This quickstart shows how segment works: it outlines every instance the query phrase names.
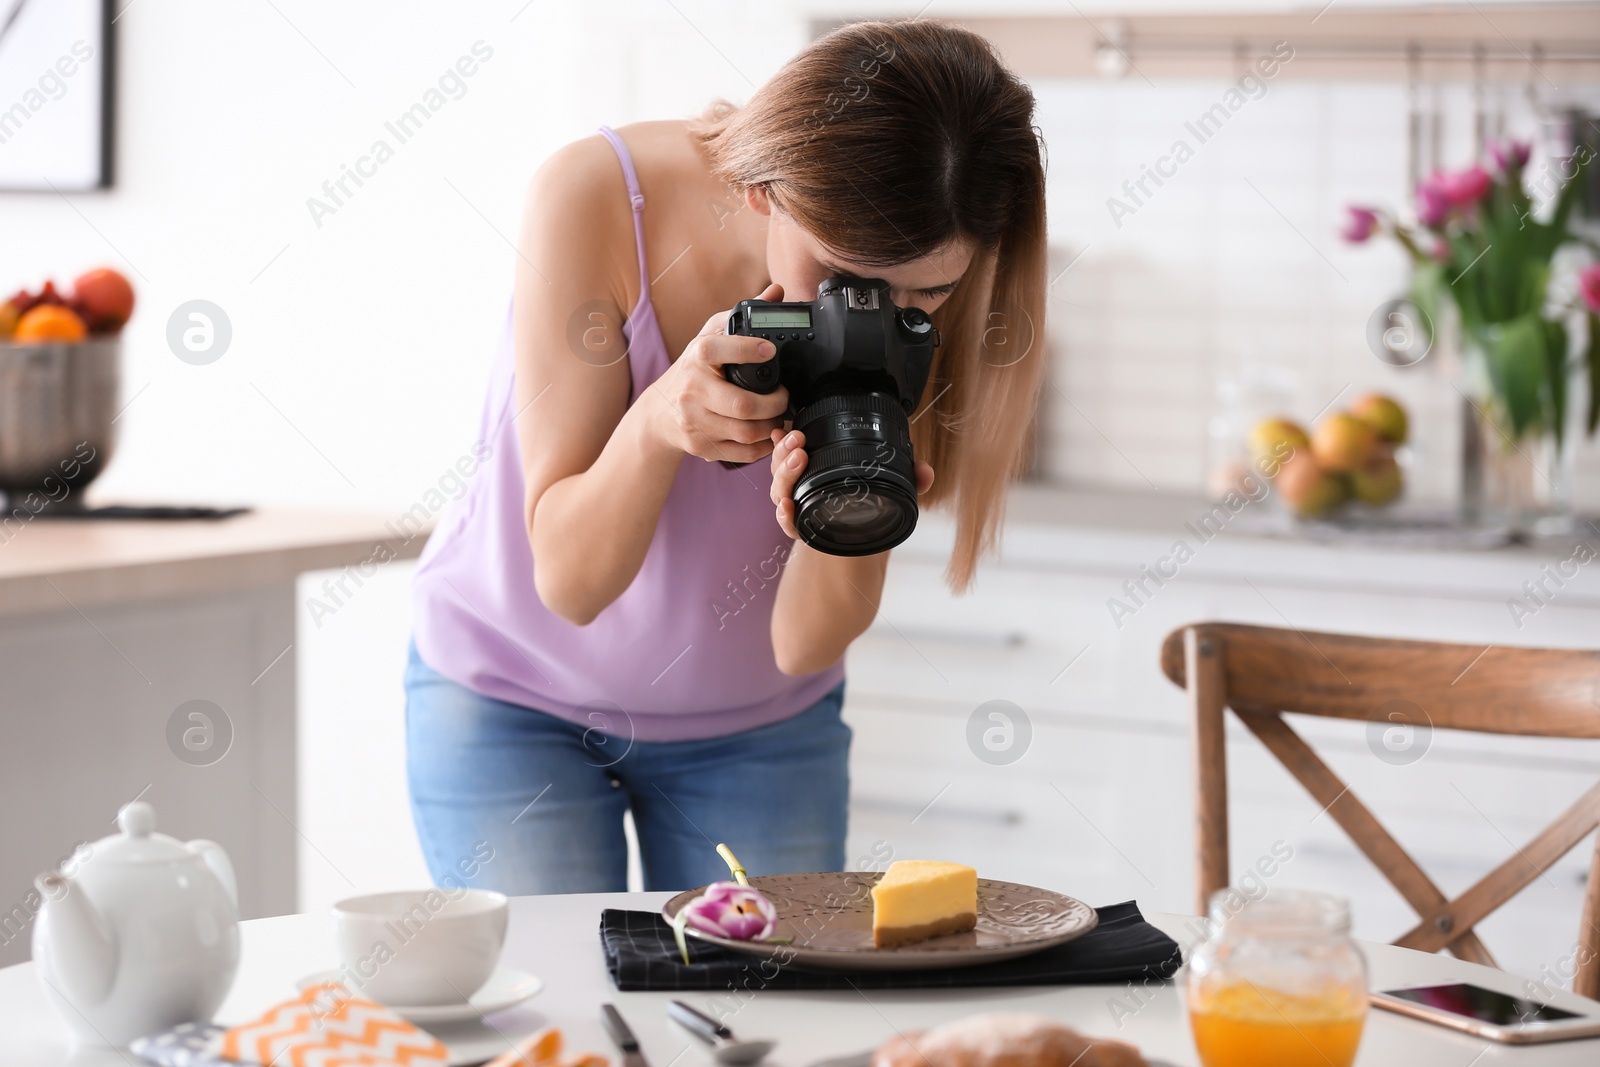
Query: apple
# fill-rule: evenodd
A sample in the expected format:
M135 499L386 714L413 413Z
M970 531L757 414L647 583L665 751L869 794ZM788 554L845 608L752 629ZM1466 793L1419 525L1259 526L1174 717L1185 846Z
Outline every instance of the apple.
M1260 470L1269 478L1277 475L1281 466L1290 456L1307 448L1310 443L1307 433L1300 425L1286 418L1276 417L1261 421L1248 434L1247 445L1252 458Z
M1285 461L1275 481L1277 490L1294 513L1303 518L1317 517L1330 512L1345 502L1348 490L1343 479L1323 469L1310 452L1299 452Z
M1392 444L1403 444L1408 434L1408 419L1405 409L1396 401L1389 397L1378 394L1369 394L1358 398L1349 410L1349 414L1369 424L1382 439Z
M1311 451L1322 468L1333 473L1348 473L1358 468L1372 457L1379 443L1378 433L1366 422L1347 413L1336 413L1329 416L1314 429L1311 440Z
M1383 506L1391 503L1401 494L1404 484L1402 471L1395 459L1392 449L1382 448L1365 464L1350 475L1351 488L1356 499L1371 506Z
M109 268L96 268L79 276L73 283L74 306L85 320L92 331L98 333L113 332L121 328L131 316L135 301L133 289L127 278L117 271Z

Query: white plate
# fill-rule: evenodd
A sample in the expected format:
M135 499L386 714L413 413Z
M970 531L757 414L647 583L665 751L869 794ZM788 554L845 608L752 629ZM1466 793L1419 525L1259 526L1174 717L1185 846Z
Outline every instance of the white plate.
M440 1005L384 1005L397 1015L418 1025L476 1021L485 1015L508 1009L529 999L542 990L542 981L535 976L513 968L501 966L497 968L482 988L466 1002ZM322 982L338 981L341 972L334 970L315 972L299 980L297 987L301 989Z
M522 1041L534 1032L510 1031L502 1033L481 1021L454 1024L434 1024L429 1032L446 1045L449 1054L448 1063L451 1067L470 1067L486 1063L514 1049L515 1043Z

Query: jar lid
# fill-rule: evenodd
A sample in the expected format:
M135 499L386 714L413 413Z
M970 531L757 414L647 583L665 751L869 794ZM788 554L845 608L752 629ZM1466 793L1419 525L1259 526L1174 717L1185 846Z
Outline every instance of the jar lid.
M1350 910L1347 898L1334 894L1300 889L1272 889L1250 893L1235 887L1215 891L1210 900L1209 918L1214 925L1229 933L1269 937L1342 936L1350 931Z

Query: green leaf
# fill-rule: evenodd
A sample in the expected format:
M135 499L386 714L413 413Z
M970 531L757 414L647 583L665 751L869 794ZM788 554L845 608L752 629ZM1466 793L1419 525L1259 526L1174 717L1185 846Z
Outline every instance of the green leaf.
M1440 327L1439 321L1442 305L1442 293L1446 287L1443 265L1432 260L1417 267L1413 274L1409 295L1410 302L1421 312L1421 327L1431 340Z
M1507 202L1513 216L1517 221L1520 232L1531 217L1534 208L1531 199L1523 187L1522 178L1522 171L1518 171L1507 185Z
M1584 356L1587 369L1589 395L1588 399L1587 432L1591 437L1600 426L1600 316L1591 311L1586 317L1587 321L1588 340Z
M1548 365L1546 352L1547 338L1541 318L1535 312L1507 322L1483 325L1474 333L1484 352L1490 381L1510 423L1509 431L1512 438L1519 439L1539 422Z
M1567 358L1568 342L1566 330L1562 322L1545 320L1543 324L1546 364L1546 423L1555 437L1557 452L1563 446L1567 400L1568 378Z
M1450 238L1452 254L1447 269L1448 290L1466 323L1492 323L1502 321L1506 316L1496 313L1493 302L1494 294L1492 290L1485 294L1483 284L1485 272L1481 271L1480 255L1484 250L1480 245L1478 235L1469 231L1463 231Z
M1550 268L1548 260L1531 259L1523 263L1517 286L1516 314L1542 314L1544 308Z

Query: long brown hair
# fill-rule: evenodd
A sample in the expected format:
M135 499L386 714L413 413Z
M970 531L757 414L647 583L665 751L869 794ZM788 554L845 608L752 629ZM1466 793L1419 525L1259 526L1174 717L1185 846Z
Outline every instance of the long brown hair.
M1043 330L1046 295L1045 193L1042 145L1033 121L1035 98L982 37L949 24L920 20L852 23L820 38L791 60L743 106L715 105L695 126L717 176L739 189L761 185L774 203L837 255L868 266L892 266L925 256L958 241L973 241L978 251L956 290L933 316L943 339L912 428L914 450L937 471L925 503L955 512L957 530L946 579L958 593L970 586L979 558L995 547L1008 485L1026 466L1035 408L1044 370Z

